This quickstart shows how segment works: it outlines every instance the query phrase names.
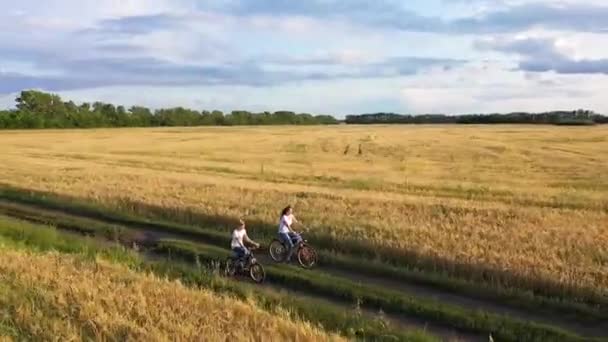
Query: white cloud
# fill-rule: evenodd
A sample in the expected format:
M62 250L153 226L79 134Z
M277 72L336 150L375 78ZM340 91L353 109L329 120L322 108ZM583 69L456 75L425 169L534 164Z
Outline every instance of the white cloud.
M24 76L23 84L42 86L52 84L57 90L76 89L61 93L79 100L98 98L107 101L157 106L182 104L209 108L288 109L346 114L356 112L400 110L418 112L443 112L541 110L557 107L588 107L606 111L602 98L607 75L558 75L550 70L561 70L553 65L533 74L515 70L527 57L505 51L475 49L473 43L481 39L492 42L520 39L547 39L569 64L569 73L577 61L608 59L608 32L601 31L607 6L604 0L460 0L399 3L386 0L280 2L231 0L204 2L193 0L51 0L42 3L33 0L15 1L0 0L0 79L18 81L17 74ZM429 65L418 66L414 58L468 60L467 66L445 68ZM195 85L197 77L216 80L223 85ZM93 74L103 82L76 82ZM0 90L13 91L10 87L0 84ZM584 69L591 73L600 69L596 67ZM535 8L540 12L525 12Z
M187 10L193 8L183 1L157 0L47 0L42 3L36 0L6 1L2 0L0 3L4 9L8 9L9 13L17 14L22 17L29 18L30 23L34 25L39 22L44 22L50 20L62 20L73 24L76 28L92 24L101 19L154 14Z
M449 72L429 74L425 77L415 76L402 87L401 98L405 106L411 111L421 113L478 113L524 111L532 111L536 112L557 109L572 110L570 109L586 108L608 113L608 105L603 98L601 90L608 85L608 77L601 75L584 76L574 75L558 75L554 73L541 74L510 71L513 66L500 63L487 65L482 63L453 69ZM437 82L428 81L435 78Z

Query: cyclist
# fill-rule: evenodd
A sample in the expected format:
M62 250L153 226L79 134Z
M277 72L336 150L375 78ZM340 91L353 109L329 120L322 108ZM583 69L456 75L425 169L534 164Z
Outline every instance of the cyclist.
M250 252L246 245L251 245L259 248L259 244L249 238L247 234L245 222L241 219L239 219L239 226L235 228L232 234L231 248L235 255L238 261L243 261L244 257L248 255Z
M292 223L299 223L293 214L293 208L289 205L282 210L280 220L278 232L279 239L282 241L285 246L289 248L288 254L286 260L288 262L290 261L295 249L294 247L301 241L301 236L292 229Z

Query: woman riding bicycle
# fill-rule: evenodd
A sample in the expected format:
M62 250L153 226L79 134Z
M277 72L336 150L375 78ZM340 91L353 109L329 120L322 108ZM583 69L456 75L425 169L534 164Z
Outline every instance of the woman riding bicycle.
M240 224L237 228L235 228L232 234L231 248L235 255L238 260L242 260L244 257L250 253L246 246L246 244L254 246L258 249L260 245L249 238L246 231L245 227L245 223L242 219L238 219Z
M295 232L292 228L293 223L299 223L295 217L291 206L288 206L282 210L280 220L278 232L279 239L289 248L288 257L287 255L286 261L289 262L295 250L295 246L300 242L301 238L299 234Z

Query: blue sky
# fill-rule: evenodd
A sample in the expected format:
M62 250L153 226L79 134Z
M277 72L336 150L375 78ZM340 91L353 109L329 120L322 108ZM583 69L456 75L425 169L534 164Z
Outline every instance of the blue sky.
M154 107L181 105L199 109L291 110L337 115L382 111L425 113L497 112L587 108L606 113L608 106L604 93L608 86L608 4L599 0L432 0L423 1L357 0L342 1L242 0L48 0L43 3L38 0L0 1L0 106L11 106L16 92L24 88L35 88L55 92L78 102L100 100L128 105L139 104Z

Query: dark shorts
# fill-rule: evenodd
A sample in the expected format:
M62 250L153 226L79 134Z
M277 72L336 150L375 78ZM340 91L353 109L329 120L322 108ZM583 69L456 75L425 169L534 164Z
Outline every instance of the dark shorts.
M237 248L233 248L232 250L236 257L237 258L241 258L245 257L248 253L247 249L243 247L235 247Z

